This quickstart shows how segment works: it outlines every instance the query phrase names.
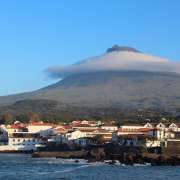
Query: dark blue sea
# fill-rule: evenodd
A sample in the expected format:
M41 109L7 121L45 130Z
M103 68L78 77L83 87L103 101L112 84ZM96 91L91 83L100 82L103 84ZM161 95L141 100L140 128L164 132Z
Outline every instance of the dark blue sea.
M180 180L180 167L168 167L162 166L163 167L140 166L136 165L136 166L111 165L101 163L97 163L89 164L84 161L80 161L79 163L74 162L74 160L50 159L44 158L46 159L33 159L30 155L16 154L0 154L0 180L60 180Z

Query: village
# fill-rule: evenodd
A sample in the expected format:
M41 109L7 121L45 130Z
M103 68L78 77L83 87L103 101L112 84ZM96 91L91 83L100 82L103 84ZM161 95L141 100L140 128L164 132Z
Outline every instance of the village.
M116 146L131 147L144 147L149 152L156 153L160 153L164 151L171 154L180 154L180 125L177 123L158 123L130 124L124 124L119 127L115 125L115 122L105 123L100 122L102 121L89 121L85 120L81 121L77 120L67 124L63 123L59 124L55 124L40 122L32 122L24 124L18 121L14 122L14 124L6 125L0 125L0 152L22 152L49 151L58 151L81 148L86 148L90 146L101 146L109 144L115 144Z

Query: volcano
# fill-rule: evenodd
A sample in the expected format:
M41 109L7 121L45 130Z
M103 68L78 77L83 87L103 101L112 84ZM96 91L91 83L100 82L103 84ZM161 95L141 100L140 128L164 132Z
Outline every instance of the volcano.
M106 52L102 55L86 59L72 65L64 67L50 67L47 71L51 77L62 79L57 83L39 90L32 92L0 97L0 105L3 106L11 105L19 101L30 100L49 100L56 101L57 103L79 107L103 107L140 108L162 108L168 110L177 110L180 105L180 83L179 64L166 59L146 54L134 48L114 45L112 48L108 48Z

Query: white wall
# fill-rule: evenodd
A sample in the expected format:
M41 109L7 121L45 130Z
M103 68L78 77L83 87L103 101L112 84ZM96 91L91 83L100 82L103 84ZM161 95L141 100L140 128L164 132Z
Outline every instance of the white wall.
M53 131L52 126L48 126L42 125L44 126L40 125L39 126L37 125L28 125L27 128L28 128L28 132L31 133L38 133L42 136L46 136L50 135Z

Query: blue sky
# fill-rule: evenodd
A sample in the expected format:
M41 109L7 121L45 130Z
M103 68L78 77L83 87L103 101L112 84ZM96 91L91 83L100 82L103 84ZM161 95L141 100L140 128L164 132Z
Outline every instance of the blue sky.
M147 1L143 0L68 0L32 0L28 1L22 0L8 0L6 1L0 1L0 87L0 95L5 95L34 90L55 82L47 76L43 71L50 66L57 65L68 65L90 56L101 54L109 47L115 44L131 46L136 48L144 52L171 59L175 61L180 60L180 10L180 0L151 0Z

